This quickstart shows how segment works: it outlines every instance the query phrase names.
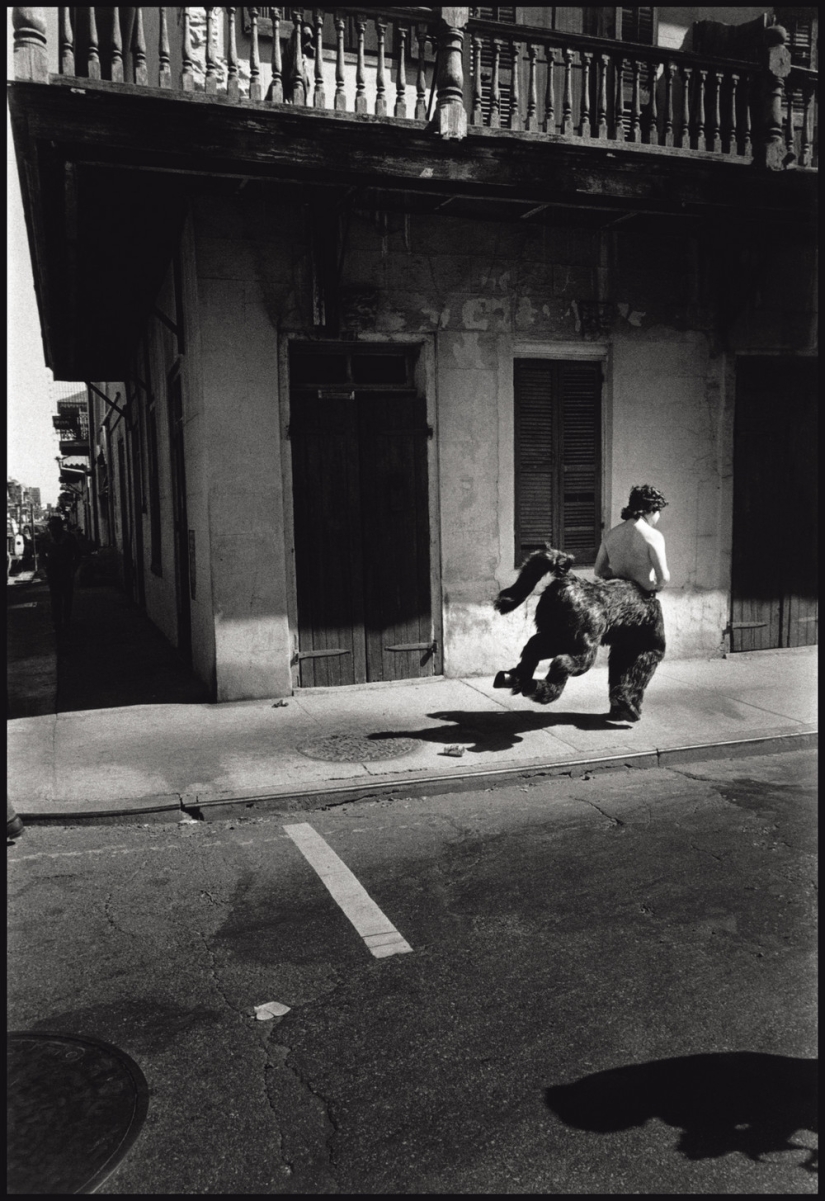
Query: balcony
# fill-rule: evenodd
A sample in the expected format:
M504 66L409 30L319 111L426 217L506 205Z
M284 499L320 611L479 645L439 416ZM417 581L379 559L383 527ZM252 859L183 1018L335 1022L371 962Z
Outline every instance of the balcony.
M124 334L150 309L185 216L194 177L201 187L237 188L252 180L304 205L311 187L320 214L353 193L412 210L533 221L560 207L574 213L600 209L618 218L640 212L672 217L720 215L729 222L813 223L818 162L817 72L792 63L781 27L765 25L740 59L476 19L468 8L184 9L13 9L15 80L10 86L10 108L49 362L62 378L118 378L124 355Z
M817 71L792 64L782 27L766 25L747 59L722 58L523 25L516 26L473 18L471 9L445 9L452 26L433 8L240 9L188 7L120 10L133 16L113 20L114 9L62 8L49 45L43 9L14 9L16 79L192 99L262 111L381 118L426 128L437 135L461 138L470 133L532 134L541 140L602 148L607 144L765 163L774 167L817 168Z

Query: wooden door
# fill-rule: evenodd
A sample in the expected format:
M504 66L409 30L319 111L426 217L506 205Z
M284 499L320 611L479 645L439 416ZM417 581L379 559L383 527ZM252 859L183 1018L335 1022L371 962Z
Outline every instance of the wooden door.
M817 571L817 502L816 457L817 445L816 362L808 358L746 357L738 359L734 443L734 495L731 642L732 652L816 644L818 628Z
M301 686L333 686L433 675L436 663L431 610L426 410L424 400L409 390L293 388L289 432L292 449L296 580L299 642L299 682Z

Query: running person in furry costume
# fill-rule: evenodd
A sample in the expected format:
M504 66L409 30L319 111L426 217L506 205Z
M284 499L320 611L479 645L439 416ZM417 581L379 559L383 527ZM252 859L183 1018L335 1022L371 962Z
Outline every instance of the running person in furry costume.
M609 645L609 719L634 722L640 719L643 695L665 651L663 614L656 594L669 580L663 535L655 528L662 508L667 504L662 494L648 484L632 488L628 506L622 510L622 523L610 530L600 546L595 565L596 582L585 581L568 572L574 557L551 547L528 556L514 585L501 591L493 606L503 614L520 606L547 573L554 577L539 599L535 615L537 633L524 646L518 667L496 674L493 687L509 687L545 705L559 699L569 676L582 675L594 665L599 644ZM536 684L532 678L540 659L553 659L546 679Z

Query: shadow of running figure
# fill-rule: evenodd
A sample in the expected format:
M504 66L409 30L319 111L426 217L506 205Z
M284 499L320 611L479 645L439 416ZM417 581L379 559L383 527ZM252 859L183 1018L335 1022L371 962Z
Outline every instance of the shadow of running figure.
M771 1152L809 1151L802 1167L812 1172L817 1170L817 1153L813 1148L790 1141L795 1132L817 1130L817 1061L753 1052L730 1052L674 1058L599 1072L570 1084L548 1088L544 1096L548 1105L568 1127L601 1133L625 1131L655 1117L682 1131L676 1149L690 1160L711 1159L737 1151L756 1163Z
M535 614L536 633L524 646L518 666L496 674L493 687L508 687L545 705L559 699L569 677L584 674L594 665L600 643L610 646L608 679L611 720L638 722L645 691L666 650L661 606L656 596L633 581L620 579L588 581L568 572L574 556L549 547L528 556L514 585L501 591L493 606L501 614L509 613L523 603L546 574L554 577L540 597ZM546 679L537 683L532 678L540 660L553 659Z

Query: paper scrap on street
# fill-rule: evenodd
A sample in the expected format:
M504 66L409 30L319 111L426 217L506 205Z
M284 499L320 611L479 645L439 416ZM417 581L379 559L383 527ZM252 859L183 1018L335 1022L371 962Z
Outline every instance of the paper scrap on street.
M276 1001L272 1001L261 1005L255 1006L255 1015L257 1020L262 1021L270 1020L276 1017L281 1017L290 1011L291 1008Z

